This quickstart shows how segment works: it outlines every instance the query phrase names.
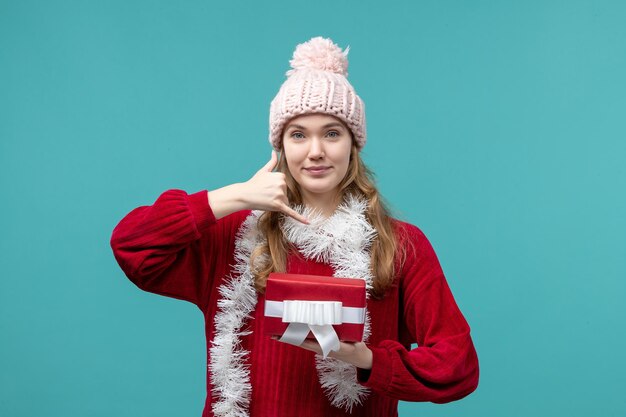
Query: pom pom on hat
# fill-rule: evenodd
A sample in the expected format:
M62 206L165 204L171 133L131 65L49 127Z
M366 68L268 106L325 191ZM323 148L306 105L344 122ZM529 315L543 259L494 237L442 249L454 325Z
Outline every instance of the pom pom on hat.
M304 43L297 45L296 49L290 62L292 68L285 74L289 76L296 71L305 68L322 70L337 73L347 77L348 61L347 57L349 50L349 45L344 51L337 45L332 42L332 40L319 36L311 39Z

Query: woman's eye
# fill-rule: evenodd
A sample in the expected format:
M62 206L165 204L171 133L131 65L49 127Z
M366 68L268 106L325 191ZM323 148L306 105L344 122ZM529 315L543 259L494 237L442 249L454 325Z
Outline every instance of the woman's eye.
M295 139L300 139L304 138L304 135L300 132L295 132L291 134L291 137ZM341 134L337 131L330 131L326 134L333 138L339 137L340 135Z

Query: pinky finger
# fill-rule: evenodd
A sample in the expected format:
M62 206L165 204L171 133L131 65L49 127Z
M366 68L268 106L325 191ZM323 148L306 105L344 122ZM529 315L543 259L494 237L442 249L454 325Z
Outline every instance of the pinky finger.
M287 215L305 224L310 224L309 220L288 206L284 205L283 204L281 211Z

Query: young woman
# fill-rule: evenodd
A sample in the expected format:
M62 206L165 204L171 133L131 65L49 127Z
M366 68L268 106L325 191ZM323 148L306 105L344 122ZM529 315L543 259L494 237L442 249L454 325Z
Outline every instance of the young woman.
M476 389L479 377L478 360L467 323L453 297L433 248L420 228L390 216L359 153L366 142L364 104L347 80L348 55L330 40L318 36L296 47L288 76L270 106L270 142L274 149L270 161L247 181L210 191L204 190L189 194L177 188L163 192L152 205L138 207L125 216L112 232L111 243L116 260L130 280L143 290L192 302L198 306L205 317L207 348L207 395L203 416L396 416L398 400L443 403L461 399ZM274 272L359 278L367 282L367 310L363 342L343 342L324 359L317 341L307 340L297 347L264 334L264 292L269 273Z

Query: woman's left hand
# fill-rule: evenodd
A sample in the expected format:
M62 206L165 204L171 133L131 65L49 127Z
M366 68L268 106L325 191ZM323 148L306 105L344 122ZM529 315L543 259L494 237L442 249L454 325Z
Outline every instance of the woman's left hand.
M372 369L373 354L364 342L357 342L353 343L345 342L340 342L340 351L330 351L328 357L335 358L351 364L359 368L366 369ZM322 350L319 344L316 340L306 339L299 347L312 351L318 354L322 355ZM280 341L277 337L271 337L275 340Z

